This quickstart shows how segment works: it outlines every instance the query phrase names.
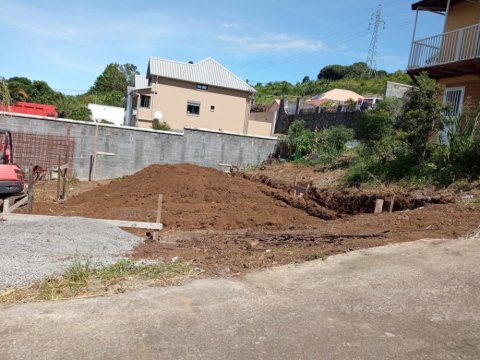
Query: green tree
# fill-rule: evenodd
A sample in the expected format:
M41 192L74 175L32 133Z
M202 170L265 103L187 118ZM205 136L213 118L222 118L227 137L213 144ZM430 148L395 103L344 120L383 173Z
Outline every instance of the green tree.
M31 91L32 83L28 78L24 77L11 77L8 81L8 88L10 92L11 101L15 102L18 101L23 101L28 100L29 96L29 92Z
M116 92L125 93L127 85L127 81L124 74L120 68L120 65L116 63L112 63L107 65L102 74L98 76L93 85L90 89L88 93L94 93L101 94L111 92Z
M135 79L135 75L139 75L140 74L137 70L137 66L134 65L129 63L125 63L127 64L120 65L119 68L122 73L123 73L127 86L134 86Z
M28 100L32 102L44 104L56 104L60 98L64 96L62 93L55 91L44 81L40 81L34 80L28 92Z
M317 76L318 80L329 80L333 81L342 79L346 76L346 71L345 66L334 64L336 65L328 65L322 68Z
M429 78L426 73L422 73L416 77L417 86L411 88L406 94L408 99L405 104L404 111L399 127L403 131L406 142L410 145L416 156L419 164L424 164L427 157L428 144L433 135L443 129L445 118L444 114L445 108L441 103L441 90L435 81Z
M368 74L370 70L368 66L365 62L357 62L345 68L345 77L352 78L360 78L366 74Z

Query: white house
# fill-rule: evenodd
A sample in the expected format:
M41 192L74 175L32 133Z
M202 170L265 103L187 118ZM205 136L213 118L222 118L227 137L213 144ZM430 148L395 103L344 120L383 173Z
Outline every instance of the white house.
M102 120L107 121L116 125L119 126L123 125L124 121L125 109L121 107L117 107L105 105L97 104L88 104L88 108L91 113L91 120L95 122L102 122Z

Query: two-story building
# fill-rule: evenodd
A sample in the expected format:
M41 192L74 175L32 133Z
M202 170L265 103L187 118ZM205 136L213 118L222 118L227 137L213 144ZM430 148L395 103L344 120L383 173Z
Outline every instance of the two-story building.
M186 126L248 134L251 95L257 92L251 86L213 59L207 58L196 63L190 62L179 62L151 57L148 64L146 77L137 76L135 80L135 87L128 89L126 120L126 125L135 126L143 128L151 128L154 120L167 123L172 129L181 130Z
M480 101L480 0L423 0L413 4L412 9L416 11L416 16L410 56L407 71L410 76L418 75L421 71L425 71L440 84L445 87L444 101L450 104L452 114L460 113L466 101L473 106L478 106ZM424 39L415 39L419 11L428 11L445 16L443 33L434 35Z

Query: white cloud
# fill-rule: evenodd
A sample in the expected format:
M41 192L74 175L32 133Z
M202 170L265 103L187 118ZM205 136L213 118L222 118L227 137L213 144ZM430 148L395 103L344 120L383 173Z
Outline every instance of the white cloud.
M261 52L266 53L284 50L291 51L328 51L328 47L323 41L304 38L295 37L285 34L268 34L258 37L239 36L231 35L222 35L218 38L232 45L239 47L251 52Z

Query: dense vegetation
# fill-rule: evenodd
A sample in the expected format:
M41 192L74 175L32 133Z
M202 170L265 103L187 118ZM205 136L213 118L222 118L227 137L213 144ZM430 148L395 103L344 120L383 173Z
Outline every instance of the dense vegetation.
M365 183L382 184L395 181L405 181L416 185L434 184L444 186L459 180L478 180L480 176L480 137L478 136L480 128L480 109L466 110L463 115L454 117L445 115L447 109L441 102L441 90L435 81L423 74L417 77L417 86L408 91L405 101L398 99L387 99L374 110L365 112L355 121L353 131L342 127L332 128L315 133L305 129L301 121L295 121L290 127L288 136L278 138L277 157L330 167L346 166L345 180L347 184L356 186ZM360 145L352 149L347 149L346 144L353 136L360 141Z
M86 93L79 95L66 95L58 91L53 90L45 81L31 80L25 77L12 77L6 80L6 85L10 94L2 96L2 101L6 102L25 101L46 104L54 104L57 108L59 118L60 117L86 121L90 120L90 115L87 107L88 103L93 103L123 107L125 102L125 97L127 86L133 85L135 74L138 74L137 67L131 64L125 64L121 65L114 63L110 63L105 69L102 74L98 76L93 85Z
M389 74L385 71L381 70L373 74L365 63L360 62L349 66L335 65L328 65L321 69L316 80L312 81L308 76L305 76L302 81L294 84L285 81L279 82L270 82L266 84L258 84L254 87L257 91L254 101L258 104L270 104L274 98L294 98L298 96L303 97L309 97L316 94L320 94L335 88L345 89L354 91L362 95L383 95L386 82L389 81L411 85L412 81L408 75L404 72L398 71Z
M66 95L58 91L53 90L45 81L31 80L25 77L12 77L6 80L7 87L10 93L10 101L26 101L56 105L59 117L88 121L90 117L87 107L88 103L92 103L123 107L125 103L126 87L134 84L134 76L139 73L136 66L128 63L122 65L111 62L97 78L89 90L83 94L77 95ZM399 71L389 74L381 69L373 75L365 62L358 62L349 66L337 65L327 65L320 70L316 80L311 81L309 77L305 76L302 81L294 84L283 81L256 85L255 103L260 105L269 104L276 98L294 98L298 96L307 97L336 88L348 89L363 95L368 94L383 94L386 81L410 84L411 80L406 73ZM163 124L159 124L160 128L164 128Z

